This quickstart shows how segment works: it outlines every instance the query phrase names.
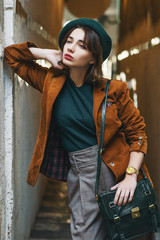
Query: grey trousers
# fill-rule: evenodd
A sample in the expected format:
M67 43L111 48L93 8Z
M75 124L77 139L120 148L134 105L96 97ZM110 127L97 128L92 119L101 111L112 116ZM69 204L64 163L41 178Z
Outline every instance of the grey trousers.
M104 228L98 205L95 198L95 183L96 179L97 157L97 152L98 146L96 145L83 150L72 152L69 153L69 158L71 165L67 178L69 206L71 214L70 219L71 234L73 240L107 240L106 234L106 230ZM102 162L101 174L99 192L103 192L110 189L115 183L115 179L113 174L109 168Z

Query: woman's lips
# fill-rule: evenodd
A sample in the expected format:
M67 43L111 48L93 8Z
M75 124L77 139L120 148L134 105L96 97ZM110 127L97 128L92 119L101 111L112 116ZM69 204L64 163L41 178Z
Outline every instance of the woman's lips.
M73 58L70 54L66 54L64 55L65 59L69 60L73 60Z

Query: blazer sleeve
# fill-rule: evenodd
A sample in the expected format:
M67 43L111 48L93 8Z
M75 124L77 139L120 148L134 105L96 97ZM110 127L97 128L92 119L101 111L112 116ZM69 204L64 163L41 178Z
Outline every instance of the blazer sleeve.
M33 55L29 49L29 47L38 47L32 42L29 41L24 43L11 45L5 48L4 51L6 62L13 70L16 74L17 74L25 81L30 85L41 92L43 91L44 80L47 74L48 68L42 66L38 64L34 61L35 59Z
M129 143L130 147L130 152L133 151L140 151L146 154L147 150L147 137L145 133L145 129L146 123L145 125L144 118L140 115L140 111L134 106L133 100L130 98L129 94L129 90L126 83L122 82L121 83L121 87L119 93L117 104L118 111L119 117L122 123L122 127L125 133L126 138Z

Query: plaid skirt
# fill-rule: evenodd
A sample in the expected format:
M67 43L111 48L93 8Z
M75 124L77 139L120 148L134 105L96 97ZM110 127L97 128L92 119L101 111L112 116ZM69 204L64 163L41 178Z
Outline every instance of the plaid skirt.
M106 234L106 230L104 228L101 215L100 214L98 204L95 198L95 185L96 177L97 161L98 155L97 153L98 145L96 145L85 149L69 153L69 160L71 164L71 167L68 173L67 179L69 207L71 212L70 219L71 234L73 240L107 240ZM109 168L102 162L101 174L100 181L99 192L103 192L110 189L115 183L115 179L113 174Z

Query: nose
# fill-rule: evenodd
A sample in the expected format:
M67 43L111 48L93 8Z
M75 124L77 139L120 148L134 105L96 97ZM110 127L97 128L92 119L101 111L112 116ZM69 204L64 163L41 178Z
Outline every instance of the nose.
M70 51L72 54L75 50L75 48L74 44L70 44L67 49L69 53Z

